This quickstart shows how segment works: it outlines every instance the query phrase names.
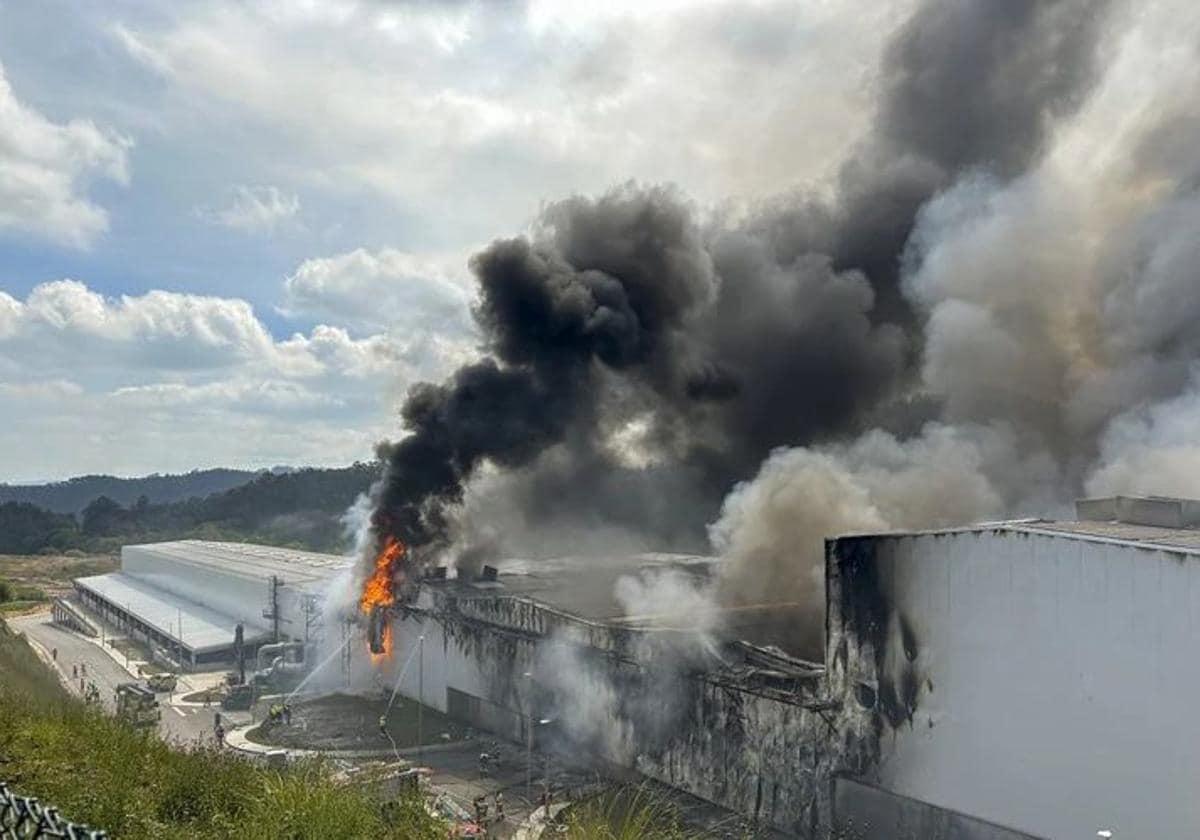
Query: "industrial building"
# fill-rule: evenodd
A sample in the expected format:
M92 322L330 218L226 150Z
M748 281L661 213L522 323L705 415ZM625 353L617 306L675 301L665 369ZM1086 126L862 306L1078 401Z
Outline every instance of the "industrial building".
M352 561L343 557L251 544L188 540L122 547L120 571L75 579L74 583L79 600L95 613L188 667L233 660L236 631L242 625L245 650L250 652L264 642L280 639L306 640L319 615L320 596L333 576L347 568Z
M353 687L398 687L400 694L510 740L592 757L597 765L640 773L797 837L890 840L901 837L1024 840L1072 837L1187 837L1200 823L1193 782L1200 777L1200 753L1190 741L1200 674L1192 659L1200 644L1200 503L1174 499L1119 497L1081 501L1073 520L1026 519L931 531L842 536L825 541L826 618L823 662L804 661L770 643L787 605L731 610L704 633L627 613L615 595L620 578L661 574L710 575L715 559L668 554L505 562L472 580L430 574L388 616L392 651L383 662L369 654L365 626L344 640L343 678ZM255 546L184 542L125 548L120 572L77 581L86 604L133 626L160 645L181 644L190 662L229 655L238 622L250 647L277 635L302 640L316 598L349 560Z
M493 732L589 752L604 762L639 772L799 837L826 837L832 829L859 840L924 837L1002 840L1073 837L1175 837L1194 836L1200 817L1193 781L1200 776L1200 753L1189 740L1200 673L1192 661L1200 642L1200 505L1180 500L1119 498L1081 502L1077 521L1021 520L936 531L847 536L827 540L825 663L810 663L725 635L713 657L683 662L663 654L663 629L633 626L592 597L576 597L597 567L524 569L483 582L429 581L393 621L397 663L421 660L400 679L401 692Z

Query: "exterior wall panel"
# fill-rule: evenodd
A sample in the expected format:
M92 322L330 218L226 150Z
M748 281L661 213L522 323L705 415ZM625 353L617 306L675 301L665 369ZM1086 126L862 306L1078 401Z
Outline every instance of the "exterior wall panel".
M831 679L846 692L864 684L878 693L878 701L847 726L875 739L876 760L862 763L855 774L897 794L1045 837L1087 837L1107 828L1117 837L1184 837L1200 835L1200 798L1194 795L1200 760L1194 724L1194 699L1200 692L1200 562L1186 554L1154 548L1002 528L964 532L842 539L830 544L831 653L844 649L831 669Z

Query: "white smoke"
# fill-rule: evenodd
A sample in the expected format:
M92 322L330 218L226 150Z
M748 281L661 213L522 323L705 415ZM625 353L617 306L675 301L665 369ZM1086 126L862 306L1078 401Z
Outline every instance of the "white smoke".
M622 693L614 683L607 661L595 661L585 644L564 632L539 645L535 669L545 687L553 693L556 721L570 740L618 763L629 763L636 753L633 723L622 712Z
M1005 509L1006 501L1001 485L1007 471L1029 476L1045 466L1021 462L1013 437L1004 427L957 427L930 423L918 437L904 441L876 429L849 445L776 450L753 480L737 486L725 501L720 518L709 528L713 546L723 559L718 593L723 604L801 603L791 641L810 653L816 653L823 620L824 594L823 578L824 538L854 532L875 532L901 528L936 527L991 517Z
M933 527L1009 515L1059 513L1080 493L1165 493L1200 496L1200 390L1196 370L1200 353L1200 145L1194 142L1200 122L1199 16L1181 1L1127 7L1111 29L1104 76L1082 108L1055 128L1042 155L1026 173L1007 180L972 171L923 207L905 256L904 293L925 323L918 394L941 405L940 418L906 441L875 429L852 443L776 451L753 481L735 488L709 532L714 547L726 557L722 598L750 602L796 596L810 602L814 633L823 605L823 537L849 531Z

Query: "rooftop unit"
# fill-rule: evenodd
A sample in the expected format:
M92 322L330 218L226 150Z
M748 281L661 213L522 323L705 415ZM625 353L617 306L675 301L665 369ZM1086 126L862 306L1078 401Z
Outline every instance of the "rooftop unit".
M1134 525L1181 529L1200 528L1200 501L1187 499L1158 496L1114 496L1108 497L1076 500L1077 520L1084 521L1115 522Z

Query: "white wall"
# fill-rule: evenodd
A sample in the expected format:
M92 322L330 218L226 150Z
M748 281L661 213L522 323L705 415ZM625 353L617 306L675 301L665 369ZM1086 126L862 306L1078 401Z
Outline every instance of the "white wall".
M913 721L884 733L879 771L881 785L899 793L1049 838L1094 838L1098 829L1111 829L1117 839L1200 837L1200 560L1169 552L1053 536L998 530L985 532L880 538L876 555L884 597L910 625L918 645L913 665L922 685ZM886 671L904 667L902 646L888 642Z

